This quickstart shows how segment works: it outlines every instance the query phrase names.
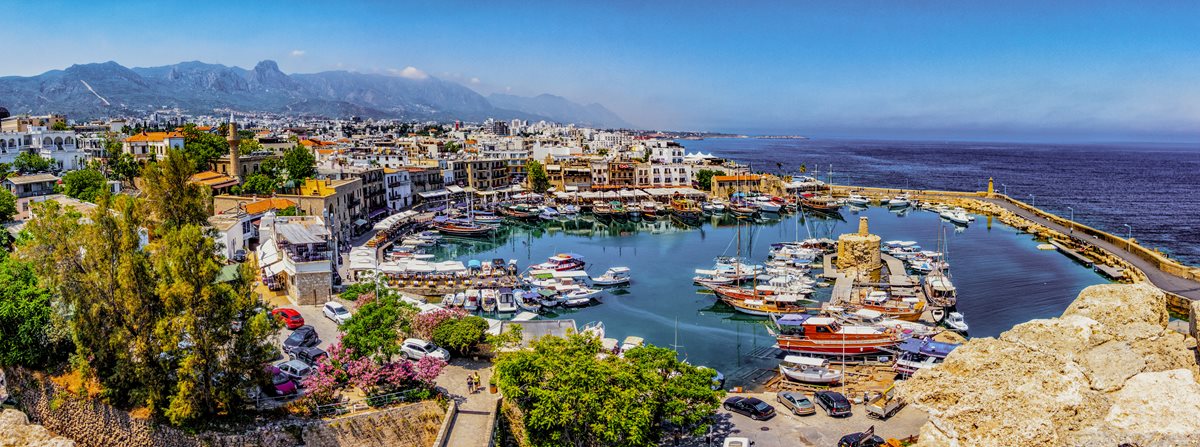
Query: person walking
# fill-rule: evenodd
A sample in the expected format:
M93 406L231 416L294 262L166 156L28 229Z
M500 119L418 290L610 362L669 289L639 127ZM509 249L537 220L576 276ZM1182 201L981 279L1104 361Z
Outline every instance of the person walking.
M469 374L466 380L467 382L468 392L470 393L474 393L475 384L474 381L474 376Z
M477 387L477 391L482 390L483 387L481 381L478 371L477 371L473 373L473 379L476 386Z

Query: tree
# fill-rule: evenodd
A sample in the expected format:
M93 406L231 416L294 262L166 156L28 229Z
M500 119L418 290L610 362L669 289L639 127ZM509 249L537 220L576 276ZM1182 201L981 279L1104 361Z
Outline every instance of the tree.
M263 150L263 147L261 143L255 139L251 138L243 138L239 144L238 150L239 154L244 155ZM252 131L250 135L253 135Z
M467 317L446 319L435 327L432 334L433 342L438 345L448 348L458 354L466 354L485 339L488 323L482 317L474 316L465 316Z
M401 333L408 333L411 327L412 317L419 311L415 306L401 301L398 296L387 291L381 291L374 300L369 300L360 306L354 317L342 325L343 334L342 343L359 356L368 356L381 361L391 361L394 356L400 353Z
M52 324L51 294L49 290L41 286L30 265L17 259L5 252L0 252L0 336L5 342L0 344L0 365L20 365L33 368L40 368L50 363L59 355L62 341L56 337Z
M697 184L702 191L710 191L712 187L712 177L720 173L719 171L704 169L700 169L696 174Z
M32 152L22 152L16 156L12 165L13 169L22 173L30 173L47 171L51 169L52 160L44 158L37 154Z
M177 227L189 224L204 225L207 221L210 204L208 197L211 191L200 185L189 181L194 172L194 166L182 152L177 150L169 150L166 159L148 164L144 170L144 183L148 204L159 222L171 227Z
M260 173L249 176L242 185L242 193L265 195L272 194L279 186L277 181L273 178Z
M68 172L62 178L63 193L70 197L89 202L94 202L97 196L104 193L107 189L107 181L103 174L91 168Z
M298 145L284 152L282 160L283 167L286 171L288 180L299 182L312 177L316 176L316 161L313 153L302 145Z
M115 152L116 155L110 156L108 163L110 171L114 179L126 182L132 181L141 171L141 166L130 154L122 152Z
M603 445L658 446L666 434L683 432L700 435L708 428L707 424L720 402L721 392L711 390L714 371L694 367L677 360L675 351L649 346L631 349L624 357L610 356L599 358L601 347L600 339L587 335L572 334L565 338L549 336L534 342L530 350L502 353L495 364L495 381L506 397L522 410L527 441L533 446L599 446Z
M60 121L55 121L51 126L51 130L56 131L64 131L69 130L69 126L64 122Z
M536 160L529 160L526 165L526 170L529 176L529 183L532 190L538 193L543 193L550 188L550 183L548 175L542 163Z
M0 189L0 223L7 222L15 215L17 214L16 197L7 189Z
M183 151L186 156L193 164L195 171L207 170L212 161L229 152L229 146L227 141L219 135L200 130L193 124L186 124L182 130L184 137L184 146Z

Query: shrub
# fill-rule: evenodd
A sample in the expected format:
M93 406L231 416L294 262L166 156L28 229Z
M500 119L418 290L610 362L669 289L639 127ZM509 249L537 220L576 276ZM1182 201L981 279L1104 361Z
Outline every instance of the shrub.
M445 320L433 329L433 341L437 344L460 354L464 354L468 352L485 339L488 323L482 318L475 315L462 318Z

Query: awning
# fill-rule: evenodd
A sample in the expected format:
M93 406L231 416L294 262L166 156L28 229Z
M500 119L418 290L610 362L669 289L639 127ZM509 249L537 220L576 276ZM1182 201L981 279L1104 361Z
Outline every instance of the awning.
M443 197L450 193L445 189L423 192L418 193L418 197L419 196L426 199L434 198Z
M389 210L386 208L383 208L372 211L369 215L369 218L373 219L381 215L386 214Z
M356 226L362 226L368 224L366 223L370 223L365 219L360 218L354 221Z
M277 275L283 271L283 262L277 262L267 266L263 268L264 276L268 277L272 277Z
M455 193L455 194L464 192L464 188L458 186L452 185L451 185L446 188L450 193Z

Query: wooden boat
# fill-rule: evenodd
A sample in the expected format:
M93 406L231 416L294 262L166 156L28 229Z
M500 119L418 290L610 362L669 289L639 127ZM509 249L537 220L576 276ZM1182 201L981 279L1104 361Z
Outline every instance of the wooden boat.
M671 206L671 214L675 217L684 222L690 224L699 223L703 216L703 212L694 200L680 198L672 199Z
M788 355L778 366L780 373L789 380L817 384L829 384L839 382L842 378L842 372L828 368L829 362L825 359L810 357Z
M540 210L536 207L522 204L518 204L505 207L503 206L498 209L500 214L506 217L522 220L534 220L539 218Z
M765 316L795 314L807 313L810 309L799 303L809 300L792 296L779 295L766 299L747 299L741 300L726 298L722 297L722 301L734 308L737 311L745 314L757 316Z
M818 212L829 213L835 213L839 211L840 206L834 198L830 196L811 196L801 198L801 203L804 209Z
M472 223L468 222L448 220L445 220L440 222L436 221L432 224L433 228L442 233L448 235L463 237L488 237L497 227L490 225Z
M592 205L592 213L596 218L603 219L611 219L614 215L612 206L606 202L600 201L595 201Z
M922 282L922 286L926 296L930 303L936 306L945 307L955 307L957 299L957 290L950 280L949 275L939 270L935 270L925 277Z
M892 297L886 292L882 291L871 291L861 301L860 306L865 309L874 310L889 317L906 321L917 321L924 310L925 306L924 301L919 298L911 297L907 297L899 299Z
M472 215L473 220L478 223L493 224L497 224L503 222L503 217L490 212L474 211Z
M891 329L863 326L845 325L830 317L815 317L803 314L789 314L774 318L775 328L768 327L775 335L779 349L790 352L804 354L853 356L879 354L893 348L907 337Z
M754 215L758 213L758 208L749 203L741 202L730 203L728 210L736 215L745 217Z
M612 211L611 215L615 218L622 219L628 217L629 211L627 207L622 203L618 201L610 201L609 205Z
M531 267L532 269L545 270L565 271L574 270L581 270L585 267L586 263L582 260L582 256L575 254L560 253L548 258L548 261Z
M657 219L663 212L662 206L656 202L652 201L644 201L640 204L642 217L649 219Z

